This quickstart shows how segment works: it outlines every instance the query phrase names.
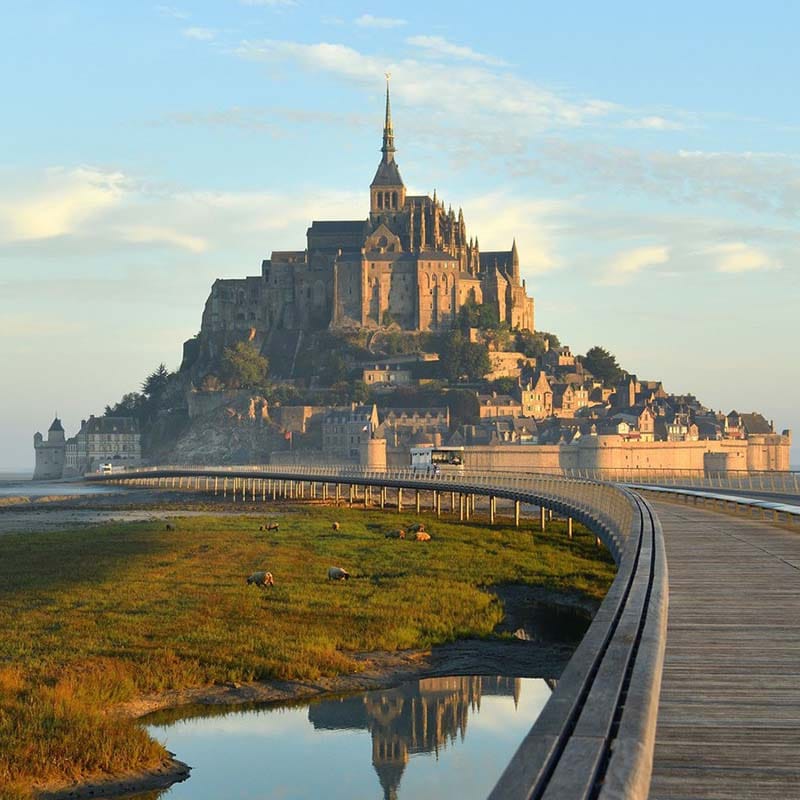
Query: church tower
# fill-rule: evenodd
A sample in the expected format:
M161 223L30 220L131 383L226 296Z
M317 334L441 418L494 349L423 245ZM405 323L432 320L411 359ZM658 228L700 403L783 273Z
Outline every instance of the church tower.
M395 148L390 106L389 77L387 73L385 122L383 131L382 158L371 185L371 193L370 211L372 215L382 215L396 213L404 208L406 191L396 163L394 158Z

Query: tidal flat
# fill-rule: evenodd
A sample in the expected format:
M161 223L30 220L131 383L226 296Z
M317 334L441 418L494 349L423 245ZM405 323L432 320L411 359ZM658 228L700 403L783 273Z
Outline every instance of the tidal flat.
M0 538L0 781L7 797L79 796L81 786L112 793L147 786L147 776L179 777L180 766L137 720L143 713L195 703L263 702L394 685L413 676L479 673L557 678L572 649L563 643L522 641L511 634L524 625L527 604L538 600L592 610L604 595L616 571L608 552L595 546L594 536L578 525L571 541L562 522L554 521L545 533L475 518L466 523L432 516L308 505L269 504L249 513L214 515L212 506L193 504L188 495L182 499L189 516L160 520L160 512L175 514L175 504L156 500L145 507L153 519L38 532L7 533ZM431 542L385 539L386 531L423 520L432 536ZM258 570L272 571L276 585L265 590L246 584L247 575ZM325 579L330 565L345 566L353 578L334 583ZM136 502L124 497L113 510L131 510ZM278 531L259 531L266 522L279 522Z

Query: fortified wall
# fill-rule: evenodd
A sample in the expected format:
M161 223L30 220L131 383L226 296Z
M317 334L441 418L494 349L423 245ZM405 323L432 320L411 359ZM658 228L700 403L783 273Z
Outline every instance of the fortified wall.
M557 472L565 470L609 471L609 477L624 470L694 472L698 474L721 473L739 471L788 471L791 440L790 430L779 434L756 435L741 439L665 442L628 441L617 435L587 436L572 444L538 445L477 446L465 448L465 466L469 469L517 470Z

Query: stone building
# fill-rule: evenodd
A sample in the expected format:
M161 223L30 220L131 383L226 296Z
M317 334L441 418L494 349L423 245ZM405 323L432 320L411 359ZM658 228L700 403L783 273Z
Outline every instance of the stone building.
M331 408L324 416L322 422L322 450L324 457L337 461L358 461L360 457L360 446L371 438L378 427L379 421L376 405L359 405L353 402L349 407Z
M96 417L92 415L88 420L82 420L79 432L67 441L66 450L65 472L78 474L93 470L103 463L110 463L114 466L138 466L142 461L141 442L138 421L131 417Z
M534 331L534 303L520 277L520 261L515 241L508 251L480 252L477 237L468 237L463 212L448 207L435 195L409 195L397 166L389 94L387 85L382 157L370 187L368 218L359 220L313 221L307 232L306 249L295 251L275 251L263 262L261 275L237 279L219 279L214 283L204 311L200 338L185 345L189 363L219 346L219 342L247 336L259 346L275 331L309 331L327 328L396 326L413 332L450 329L461 306L469 301L491 306L498 319L514 328Z
M59 479L63 476L65 464L66 452L65 432L60 419L56 416L48 430L48 434L46 442L40 432L36 432L34 436L35 462L34 480L46 480Z

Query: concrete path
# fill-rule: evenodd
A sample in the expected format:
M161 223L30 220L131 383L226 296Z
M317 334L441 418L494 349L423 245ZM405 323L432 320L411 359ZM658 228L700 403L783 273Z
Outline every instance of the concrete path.
M668 564L670 600L667 646L656 736L655 758L650 800L749 800L800 798L800 533L758 522L670 503L654 502L654 506L663 525Z

